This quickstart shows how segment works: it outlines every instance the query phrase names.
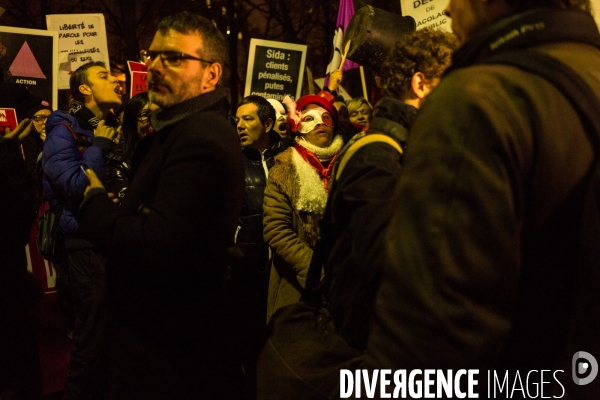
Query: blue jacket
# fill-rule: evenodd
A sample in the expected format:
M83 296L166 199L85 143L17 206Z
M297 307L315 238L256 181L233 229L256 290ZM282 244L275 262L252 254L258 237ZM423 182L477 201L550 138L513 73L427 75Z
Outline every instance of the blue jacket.
M83 194L88 182L81 166L85 165L93 170L102 181L104 172L104 163L103 152L110 149L111 143L109 139L94 136L93 131L89 126L84 128L78 119L61 111L54 111L47 120L47 138L43 148L42 167L44 172L43 183L44 192L52 207L59 205L64 207L59 222L58 231L67 236L73 236L77 234L78 226L75 217L79 204L83 198ZM69 129L62 123L69 123L76 134L86 138L90 145L81 157L74 138Z

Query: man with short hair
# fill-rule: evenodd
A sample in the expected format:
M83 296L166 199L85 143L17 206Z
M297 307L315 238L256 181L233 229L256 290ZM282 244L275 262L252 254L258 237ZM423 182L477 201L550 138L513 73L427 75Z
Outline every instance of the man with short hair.
M334 318L337 332L352 346L361 351L366 348L374 297L379 284L380 270L376 260L381 250L376 239L389 219L393 202L394 187L402 172L402 154L389 143L378 141L361 147L361 142L373 134L383 134L402 148L406 148L408 130L425 98L437 84L443 72L450 64L452 52L457 42L451 34L438 30L425 29L404 34L390 52L382 66L382 85L386 95L376 105L369 129L353 138L340 155L340 165L346 157L350 157L331 188L324 220L322 236L323 243L327 243L326 278L324 286L329 296L330 309ZM351 157L346 152L350 153L351 146L357 149Z
M107 266L111 317L111 394L114 398L139 399L163 399L240 398L235 392L241 377L241 364L233 359L225 318L223 292L225 269L229 263L228 248L233 242L244 193L243 167L239 140L227 117L229 105L224 91L217 88L226 55L224 38L209 19L188 12L182 12L163 18L148 51L143 52L148 68L149 96L161 109L149 116L156 132L141 139L133 158L133 174L126 196L119 206L113 204L93 172L89 171L90 184L80 211L80 226L84 236L106 250L110 260Z
M375 368L433 368L440 369L479 368L479 397L485 396L486 370L509 370L509 387L517 379L516 371L527 374L528 393L538 387L529 371L557 370L556 379L544 377L545 396L588 399L600 396L600 380L587 385L575 385L571 376L578 373L573 355L583 350L599 358L600 354L598 259L589 267L579 261L587 239L597 250L598 238L579 237L584 195L589 171L598 157L579 115L564 94L543 76L506 64L484 64L492 57L519 51L522 57L537 51L565 64L585 81L597 99L600 95L600 34L589 10L588 1L450 0L446 12L452 19L452 27L463 45L454 53L452 66L422 107L412 127L402 175L396 187L396 205L385 236L385 251L390 262L383 268L383 281L376 298L374 326L370 333L368 350ZM564 75L564 66L555 71Z
M244 367L250 392L255 390L256 359L263 342L266 316L268 287L270 272L270 251L263 238L263 198L269 171L275 163L274 157L288 147L275 130L276 113L270 102L261 96L250 95L241 100L236 113L236 122L238 134L241 143L245 170L245 195L240 218L240 223L236 237L236 243L244 253L238 269L233 269L232 284L232 292L235 297L234 303L235 313L239 315L239 344L242 350Z
M110 110L121 105L121 96L118 92L118 81L110 73L103 62L90 62L79 67L69 78L72 97L70 112L55 111L48 118L46 126L48 133L42 154L43 182L45 195L53 209L62 208L58 225L58 232L64 239L65 254L58 268L62 280L69 282L61 296L71 299L74 316L73 339L74 345L65 384L65 399L85 399L105 395L107 388L107 340L106 259L102 251L82 237L75 217L88 182L82 167L90 168L102 178L104 170L104 157L112 147L116 132L117 121Z

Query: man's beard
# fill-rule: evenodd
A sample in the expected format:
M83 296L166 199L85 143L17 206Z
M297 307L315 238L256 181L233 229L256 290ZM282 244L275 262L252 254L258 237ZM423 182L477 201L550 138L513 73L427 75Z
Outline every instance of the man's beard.
M148 93L150 101L156 104L163 109L172 106L178 102L174 99L175 95L170 84L164 80L150 77L149 82L149 89ZM154 91L153 88L154 85L158 85L162 86L163 91Z

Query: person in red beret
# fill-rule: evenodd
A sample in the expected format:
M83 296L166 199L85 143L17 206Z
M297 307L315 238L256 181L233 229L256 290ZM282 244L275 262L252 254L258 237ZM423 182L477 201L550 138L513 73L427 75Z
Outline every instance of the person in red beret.
M288 110L288 129L294 137L294 145L275 157L276 164L270 170L264 197L264 240L271 248L273 256L269 286L267 309L267 322L277 308L299 301L305 282L314 247L318 238L318 223L323 216L328 194L328 185L335 160L343 144L342 137L337 132L338 113L333 104L334 98L330 93L321 92L317 95L310 95L302 97L295 103L287 96L284 102Z

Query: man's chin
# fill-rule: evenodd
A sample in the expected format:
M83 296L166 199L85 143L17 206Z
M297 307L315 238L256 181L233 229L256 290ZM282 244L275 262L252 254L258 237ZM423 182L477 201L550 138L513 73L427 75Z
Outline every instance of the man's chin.
M155 91L150 90L148 93L149 94L149 98L151 102L157 105L162 109L167 108L174 104L174 103L169 102L168 99L167 95L159 93Z

